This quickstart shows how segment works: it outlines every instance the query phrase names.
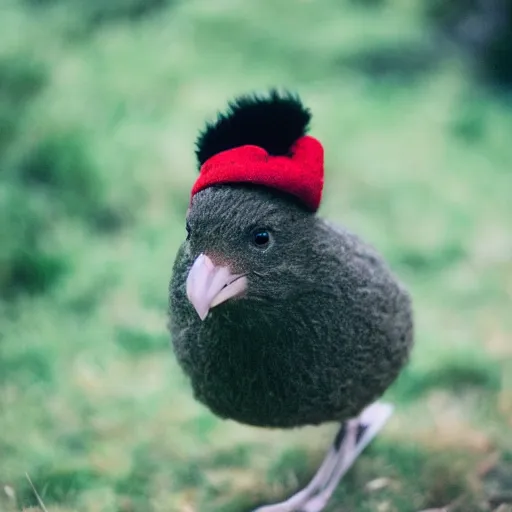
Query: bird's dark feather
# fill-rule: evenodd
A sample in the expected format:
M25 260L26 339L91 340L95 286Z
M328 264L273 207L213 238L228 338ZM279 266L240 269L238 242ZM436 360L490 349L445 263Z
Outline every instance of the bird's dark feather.
M196 155L199 166L216 154L223 151L245 145L254 145L263 148L271 155L288 155L293 144L301 137L307 133L311 117L310 111L304 106L298 96L289 92L280 93L274 89L266 95L257 94L240 96L230 103L226 112L218 114L216 121L208 124L200 134L196 142Z
M346 229L329 223L305 211L284 196L277 196L269 190L231 184L198 192L190 211L191 239L184 243L177 256L170 285L170 327L177 359L191 381L195 396L218 416L253 425L282 428L344 420L355 416L366 406L376 399L392 384L407 361L413 340L413 319L409 295L374 249ZM213 309L203 323L186 297L185 283L189 269L197 255L204 251L224 255L234 267L248 270L249 287L246 298L227 302ZM274 235L276 245L263 253L251 249L244 234L254 221L270 229Z

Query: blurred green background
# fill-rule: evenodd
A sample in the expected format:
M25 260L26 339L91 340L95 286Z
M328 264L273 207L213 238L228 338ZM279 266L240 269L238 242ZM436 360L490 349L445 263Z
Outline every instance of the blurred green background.
M406 512L450 505L449 511L492 511L512 497L512 13L511 1L309 0L0 0L0 511L13 512L38 505L25 473L29 475L49 511L120 512L248 511L259 504L284 498L310 479L334 433L336 425L287 432L264 431L218 420L194 401L188 384L175 362L166 329L167 286L176 249L185 235L184 216L195 173L194 144L198 131L235 95L280 85L298 91L314 113L312 133L323 141L326 151L326 187L322 214L355 230L376 246L410 288L416 305L417 343L411 363L386 398L398 406L394 418L341 484L328 511Z

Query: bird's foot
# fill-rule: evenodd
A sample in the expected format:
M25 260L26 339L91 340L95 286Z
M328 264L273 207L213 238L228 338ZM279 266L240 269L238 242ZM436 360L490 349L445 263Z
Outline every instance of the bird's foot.
M258 508L253 512L320 512L327 504L341 479L364 449L384 426L393 412L393 407L389 404L377 402L367 407L357 418L348 421L342 425L326 457L314 477L306 487L285 501L275 504Z

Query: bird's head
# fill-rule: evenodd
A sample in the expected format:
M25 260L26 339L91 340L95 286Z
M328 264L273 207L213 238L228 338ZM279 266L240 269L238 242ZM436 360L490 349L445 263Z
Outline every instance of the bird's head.
M200 168L200 174L193 188L186 221L187 236L185 250L191 264L186 281L187 297L203 321L210 311L219 305L249 298L253 301L270 301L277 298L286 299L301 282L307 282L308 266L314 259L313 246L317 224L316 212L320 203L323 184L323 148L317 140L305 135L310 119L309 111L305 109L297 97L272 91L268 97L243 97L230 104L227 114L220 114L216 122L207 126L198 139L196 152Z
M210 309L224 302L242 298L249 298L254 301L269 301L290 296L300 280L307 278L308 264L312 259L311 248L317 226L316 217L292 198L261 187L238 185L226 185L217 187L210 187L200 192L194 197L187 219L187 249L193 262L187 278L187 295L202 320L206 317Z

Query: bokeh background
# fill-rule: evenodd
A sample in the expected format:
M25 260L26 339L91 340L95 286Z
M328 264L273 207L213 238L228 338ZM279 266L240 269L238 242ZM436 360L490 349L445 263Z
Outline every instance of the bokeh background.
M234 95L279 86L298 91L314 113L312 132L326 147L326 191L321 213L349 227L377 246L410 289L415 301L417 342L411 363L387 395L397 408L394 418L341 484L328 511L407 512L449 506L449 512L491 511L512 500L512 8L510 0L258 0L0 0L0 511L10 512L39 507L28 474L49 512L241 512L285 497L310 479L331 440L336 425L281 433L219 421L194 401L188 384L174 361L166 328L167 288L175 252L185 235L184 216L195 173L194 142L198 132Z

